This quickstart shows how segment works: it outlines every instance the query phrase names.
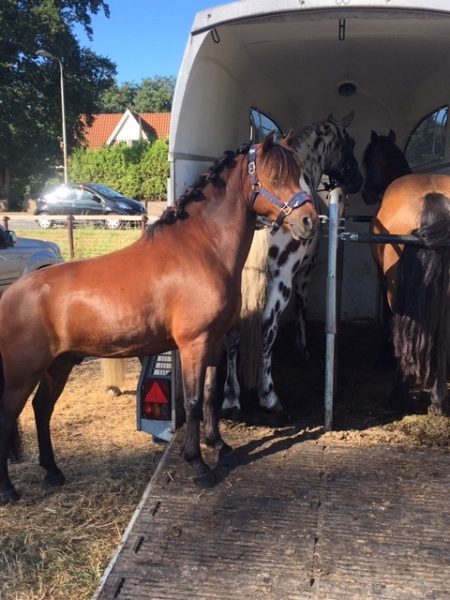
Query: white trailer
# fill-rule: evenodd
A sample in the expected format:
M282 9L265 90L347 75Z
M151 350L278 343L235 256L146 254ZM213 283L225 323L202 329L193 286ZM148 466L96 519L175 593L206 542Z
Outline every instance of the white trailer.
M170 162L169 203L173 202L217 156L251 138L255 139L277 125L284 131L297 130L332 113L339 118L353 110L357 113L349 131L356 141L355 153L360 162L373 128L380 135L394 129L399 147L406 148L408 159L414 170L447 171L450 164L450 147L447 121L450 92L448 81L450 70L450 4L445 0L242 0L203 11L196 15L187 43L176 86L171 119L169 158ZM380 299L377 273L367 244L345 244L343 266L340 284L340 320L377 319ZM323 239L318 262L309 285L308 319L326 320L328 249ZM346 216L371 216L374 210L356 194L346 199ZM367 223L352 223L352 231L367 231ZM153 430L152 424L138 419L138 427Z

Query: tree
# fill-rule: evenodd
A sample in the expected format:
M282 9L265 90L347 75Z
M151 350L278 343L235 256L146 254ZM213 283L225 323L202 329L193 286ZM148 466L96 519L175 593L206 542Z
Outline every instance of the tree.
M159 76L152 79L148 78L142 80L141 84L137 90L134 102L134 110L137 112L169 112L171 108L175 84L175 79L172 77L163 77Z
M104 90L111 86L115 73L115 65L108 59L97 55L88 49L80 47L72 29L77 22L92 36L91 16L101 10L109 17L109 6L102 0L2 0L0 7L0 197L7 199L9 208L13 208L12 202L24 193L26 189L40 186L57 164L62 163L61 136L61 115L59 66L57 61L45 59L35 54L40 49L44 49L61 60L64 70L66 120L67 138L69 149L82 140L83 126L80 115L84 114L91 115L99 110L98 98Z
M128 108L133 107L137 88L136 84L126 82L121 86L114 84L106 90L103 93L100 100L100 112L105 113L123 113Z
M171 77L155 76L157 77L143 79L140 85L127 82L120 86L115 83L103 93L100 101L101 105L101 112L112 113L124 112L127 108L137 112L167 112L171 110L172 101L175 84L175 78Z
M104 147L93 150L83 148L75 151L71 157L70 164L71 172L74 179L107 185L131 197L148 200L167 200L167 180L169 176L168 149L168 139L158 139L150 142L139 141L130 146L121 144L110 147Z

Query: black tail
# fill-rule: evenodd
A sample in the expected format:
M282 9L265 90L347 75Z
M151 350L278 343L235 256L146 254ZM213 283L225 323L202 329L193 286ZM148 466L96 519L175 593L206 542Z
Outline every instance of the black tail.
M446 349L448 332L450 243L450 199L439 193L430 193L425 196L420 226L414 233L423 239L424 247L405 245L399 264L399 278L395 301L392 329L394 351L400 365L404 378L426 389L435 377L438 356L446 356Z
M8 443L8 457L16 461L20 460L22 453L22 447L20 431L17 420L14 425L13 431ZM2 429L1 425L2 425L1 421L5 419L3 408L4 375L2 358L0 354L0 430Z

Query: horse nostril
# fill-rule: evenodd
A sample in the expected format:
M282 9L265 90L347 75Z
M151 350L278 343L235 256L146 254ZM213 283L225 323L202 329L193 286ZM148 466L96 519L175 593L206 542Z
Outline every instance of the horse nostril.
M313 222L313 221L310 216L304 216L303 219L303 225L305 229L305 230L310 231L312 230L314 225Z

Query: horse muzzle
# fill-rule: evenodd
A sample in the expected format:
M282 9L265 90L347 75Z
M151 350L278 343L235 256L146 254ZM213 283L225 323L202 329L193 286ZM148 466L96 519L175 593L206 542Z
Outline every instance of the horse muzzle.
M316 212L312 210L311 214L302 215L300 219L294 218L286 218L283 223L283 227L288 230L291 236L298 241L307 241L313 239L317 233L320 221Z

